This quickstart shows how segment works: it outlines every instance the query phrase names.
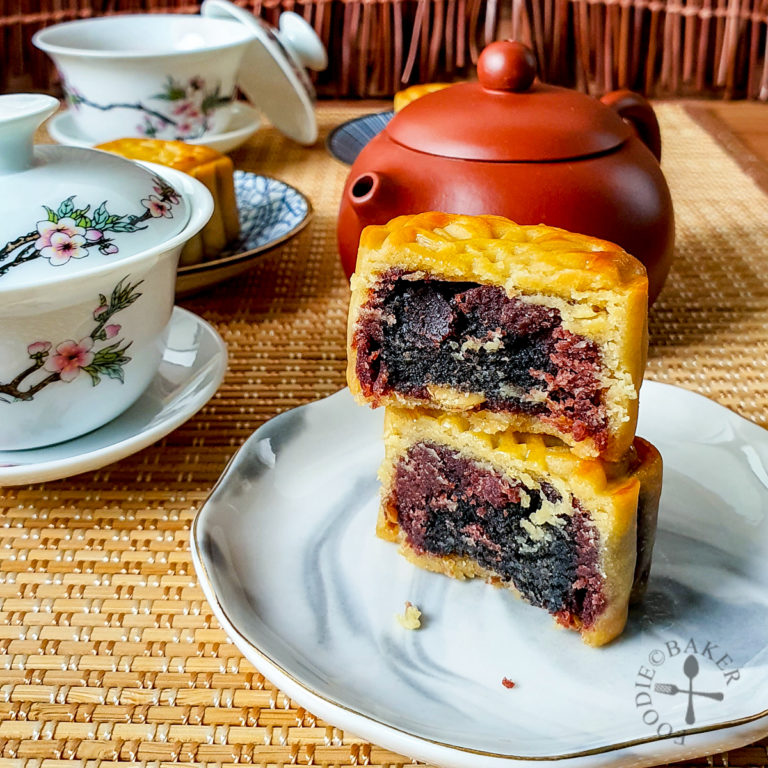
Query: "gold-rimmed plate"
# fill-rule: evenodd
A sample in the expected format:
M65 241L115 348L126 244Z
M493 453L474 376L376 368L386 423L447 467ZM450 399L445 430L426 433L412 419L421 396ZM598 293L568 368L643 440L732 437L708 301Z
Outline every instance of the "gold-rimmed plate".
M665 460L665 481L653 570L645 603L633 611L624 636L604 649L584 647L576 633L557 630L548 614L480 582L459 582L416 569L397 554L396 547L373 536L378 503L376 470L382 456L381 413L356 406L347 390L277 417L259 429L239 451L193 524L193 558L202 587L225 631L256 668L304 707L337 726L387 748L446 768L487 768L553 761L562 766L649 766L742 746L768 734L768 432L705 398L674 386L645 382L638 431L659 447ZM419 606L425 619L422 629L408 632L394 620L407 600Z

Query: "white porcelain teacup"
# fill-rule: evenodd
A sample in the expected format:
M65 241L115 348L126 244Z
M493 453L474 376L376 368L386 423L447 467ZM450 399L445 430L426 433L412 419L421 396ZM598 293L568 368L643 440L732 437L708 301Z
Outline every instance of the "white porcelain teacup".
M33 43L53 59L61 75L64 89L76 127L85 138L97 143L130 136L188 140L222 132L228 128L238 68L252 35L238 22L181 14L128 14L67 22L40 30L33 38Z
M206 187L191 176L170 168L135 163L111 154L90 149L50 145L33 147L33 132L59 105L54 98L38 94L0 95L0 192L5 214L0 220L0 450L20 450L49 445L76 437L103 425L130 407L147 387L160 365L173 306L177 265L183 245L200 231L212 215L213 201Z

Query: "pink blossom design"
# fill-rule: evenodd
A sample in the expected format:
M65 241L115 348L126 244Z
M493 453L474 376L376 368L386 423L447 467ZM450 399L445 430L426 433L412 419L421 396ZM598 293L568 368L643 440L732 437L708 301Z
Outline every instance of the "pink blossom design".
M113 315L125 310L143 295L138 289L143 280L131 284L128 275L119 281L107 296L99 294L99 304L93 311L95 325L90 332L78 341L70 339L52 343L46 340L36 340L28 343L26 348L30 359L14 377L0 383L0 404L15 401L31 401L39 391L60 382L67 383L77 378L90 379L92 385L97 386L106 378L125 383L124 368L132 359L127 353L133 342L119 337L124 331L120 324L111 322ZM83 371L87 376L80 376Z
M87 248L83 247L86 241L84 237L78 234L72 236L62 231L58 231L50 235L50 245L41 249L41 256L47 258L52 266L59 266L65 264L72 258L82 258L88 255Z
M141 202L148 211L152 217L161 217L172 218L173 214L172 213L171 206L155 195L150 195L148 199L143 199Z
M29 345L27 349L29 356L32 357L40 356L46 354L50 350L51 346L51 342L45 341L38 341Z
M74 219L67 217L62 217L57 222L45 221L41 221L37 223L37 229L40 236L35 243L35 249L42 250L51 246L51 239L55 234L60 233L64 234L70 237L81 236L85 234L84 228L77 225Z
M177 205L180 201L180 196L173 188L169 187L164 188L156 184L153 189L163 200L173 205Z
M61 381L68 382L74 380L80 373L81 369L89 365L92 361L94 356L91 350L94 344L92 337L86 337L77 342L70 340L60 343L56 348L55 353L50 356L43 365L44 369L53 373L58 373Z
M92 228L85 231L85 239L89 242L97 242L103 238L103 234L100 230Z
M118 253L119 249L116 245L109 243L111 244L105 244L99 247L100 252L105 255L110 255Z

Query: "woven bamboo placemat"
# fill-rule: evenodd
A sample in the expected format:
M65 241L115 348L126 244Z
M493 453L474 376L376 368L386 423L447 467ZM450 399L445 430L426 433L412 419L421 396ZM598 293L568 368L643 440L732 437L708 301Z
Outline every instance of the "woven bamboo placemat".
M289 765L398 767L411 762L322 722L283 695L251 667L220 630L196 583L188 548L191 519L234 451L259 424L281 411L331 393L344 385L344 346L347 287L335 254L335 214L347 169L329 157L321 144L307 151L269 130L263 130L233 156L237 166L282 178L308 194L317 213L309 227L276 255L264 259L252 272L183 304L213 322L229 345L230 367L220 391L203 411L160 443L100 471L29 488L7 489L0 495L0 754L18 765L52 768L62 758L95 768L117 761L224 763L238 762L273 768ZM658 106L665 142L664 167L672 188L678 223L678 253L667 287L652 312L649 377L697 390L763 424L768 407L768 289L765 278L768 248L768 197L736 161L678 104ZM688 764L768 765L768 740L754 746ZM321 138L337 124L361 112L360 106L320 106Z

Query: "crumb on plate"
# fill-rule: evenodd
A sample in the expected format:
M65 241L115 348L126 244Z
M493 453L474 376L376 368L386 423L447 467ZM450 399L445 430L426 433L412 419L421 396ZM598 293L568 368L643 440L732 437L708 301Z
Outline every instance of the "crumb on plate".
M516 683L505 676L502 680L502 685L506 688L511 689L515 687Z
M421 628L421 611L409 601L405 601L405 609L403 614L397 614L396 618L399 624L404 628L410 630L415 630Z

